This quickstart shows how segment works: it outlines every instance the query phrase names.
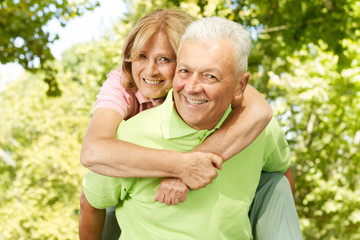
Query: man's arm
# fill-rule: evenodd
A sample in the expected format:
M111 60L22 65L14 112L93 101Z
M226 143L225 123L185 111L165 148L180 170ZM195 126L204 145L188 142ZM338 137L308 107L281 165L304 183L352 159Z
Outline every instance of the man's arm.
M87 200L82 190L80 197L80 208L79 231L79 236L80 240L100 240L102 236L103 229L105 220L106 210L104 209L97 209L92 206Z

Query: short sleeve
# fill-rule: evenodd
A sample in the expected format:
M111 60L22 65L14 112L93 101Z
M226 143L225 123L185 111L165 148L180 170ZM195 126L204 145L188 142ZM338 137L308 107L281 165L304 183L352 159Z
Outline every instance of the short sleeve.
M271 150L267 156L263 168L264 171L271 172L277 171L285 173L289 167L291 163L290 149L288 143L286 139L283 131L280 127L276 119L274 117L269 124L271 137L267 142L267 144Z
M126 194L122 187L122 183L121 178L117 178L104 176L93 172L88 170L85 175L83 182L83 191L86 198L89 203L94 207L98 209L102 209L113 206L117 205L120 199L123 199Z
M97 100L95 106L95 110L99 108L108 108L114 110L120 114L123 119L127 119L136 111L137 101L135 95L129 91L124 88L122 84L122 80L120 68L112 71L108 74L108 78L103 84L98 95L97 96Z

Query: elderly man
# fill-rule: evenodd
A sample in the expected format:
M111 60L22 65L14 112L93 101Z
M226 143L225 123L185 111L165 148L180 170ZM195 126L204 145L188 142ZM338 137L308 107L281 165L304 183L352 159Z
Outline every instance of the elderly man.
M88 202L95 208L102 209L117 204L116 215L122 230L120 239L251 239L252 233L248 213L258 186L262 170L272 172L286 172L290 166L289 149L283 132L274 118L257 139L246 149L225 163L217 178L205 188L189 192L186 201L178 205L166 206L153 200L162 178L111 178L88 171L84 180L84 193ZM173 83L173 91L170 91L165 102L160 106L143 112L120 125L121 139L147 147L183 151L190 151L203 141L211 134L219 128L231 111L231 103L234 98L241 98L249 79L249 74L246 73L250 44L249 34L240 25L225 19L215 17L201 19L190 25L185 32L179 51L176 72ZM286 236L282 233L271 236L267 239L301 239L301 234L296 225L294 230L286 231ZM271 230L276 233L277 226L271 226ZM265 213L266 216L277 213Z

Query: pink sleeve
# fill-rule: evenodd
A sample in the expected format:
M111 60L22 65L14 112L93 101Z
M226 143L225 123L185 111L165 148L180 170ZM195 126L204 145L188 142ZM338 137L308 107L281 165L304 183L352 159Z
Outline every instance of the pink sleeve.
M103 84L98 95L97 96L97 100L95 106L95 110L99 108L106 108L113 109L121 115L123 119L127 119L134 111L134 108L136 108L136 100L135 95L125 89L121 83L122 78L120 68L112 71L108 74L108 78Z

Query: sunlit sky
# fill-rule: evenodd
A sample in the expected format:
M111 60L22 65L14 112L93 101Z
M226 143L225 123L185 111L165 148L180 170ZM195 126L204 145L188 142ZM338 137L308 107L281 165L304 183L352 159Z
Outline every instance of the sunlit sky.
M100 0L100 6L93 11L89 11L80 17L77 17L68 22L65 28L61 27L57 21L58 20L52 20L46 27L51 34L58 33L60 38L51 46L51 50L54 56L59 59L61 57L61 53L66 49L77 43L89 41L97 38L103 34L113 23L117 21L124 11L124 5L122 0ZM24 70L17 64L10 63L5 65L0 65L0 85L4 84L17 78Z

